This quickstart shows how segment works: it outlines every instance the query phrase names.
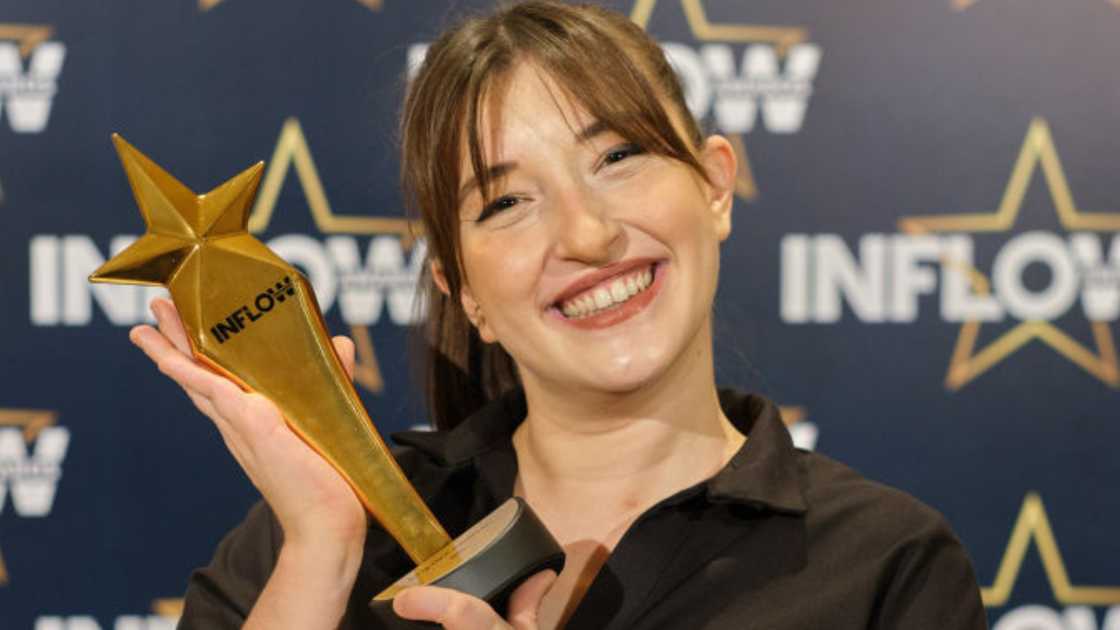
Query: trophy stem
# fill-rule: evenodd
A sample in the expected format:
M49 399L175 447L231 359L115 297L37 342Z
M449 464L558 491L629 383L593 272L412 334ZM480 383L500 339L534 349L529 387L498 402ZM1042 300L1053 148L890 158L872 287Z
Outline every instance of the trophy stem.
M230 310L236 315L209 326L189 327L197 358L239 383L243 388L266 396L278 406L290 427L346 479L367 510L418 565L450 545L450 537L408 481L367 414L333 347L309 282L293 267L279 260L283 268L272 271L276 283L265 281L267 299L251 297L243 308ZM267 312L256 306L268 306ZM176 292L172 281L173 300Z

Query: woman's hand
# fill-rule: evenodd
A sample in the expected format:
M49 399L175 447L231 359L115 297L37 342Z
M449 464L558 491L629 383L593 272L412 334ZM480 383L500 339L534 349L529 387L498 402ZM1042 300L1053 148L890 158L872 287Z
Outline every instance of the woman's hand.
M536 574L516 589L510 598L508 620L504 620L483 600L449 589L430 586L413 587L403 591L394 598L393 606L396 613L403 618L438 623L448 630L538 630L538 611L542 599L557 578L555 571L547 570Z
M193 360L187 334L173 305L165 299L155 299L151 306L160 330L144 325L133 328L130 337L164 373L182 387L198 409L213 421L227 447L270 506L282 528L285 537L273 571L244 628L286 628L305 630L335 628L344 613L360 564L367 526L364 509L342 477L325 461L288 428L276 405L261 395L243 392L235 383ZM333 341L348 373L352 374L355 348L348 338L336 337Z
M290 554L301 557L319 557L323 563L346 561L337 568L356 572L366 532L366 518L364 510L351 489L334 469L289 429L277 407L262 395L245 392L230 380L212 371L193 359L186 332L174 306L166 299L155 299L151 305L160 330L144 325L133 328L130 337L164 373L181 386L199 410L213 421L230 452L265 498L283 527L285 549L315 549L315 554ZM353 373L354 347L348 338L335 337L334 342L348 372Z

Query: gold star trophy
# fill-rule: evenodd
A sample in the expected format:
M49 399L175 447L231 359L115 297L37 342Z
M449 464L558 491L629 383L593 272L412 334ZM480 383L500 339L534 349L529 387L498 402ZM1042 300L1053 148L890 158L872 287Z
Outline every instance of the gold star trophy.
M370 600L375 613L392 615L388 602L404 587L419 584L439 584L478 596L501 607L512 588L537 570L562 567L563 551L521 498L512 498L453 541L403 474L365 410L334 349L310 285L300 272L247 232L247 223L264 165L257 163L204 195L194 193L115 133L113 140L148 230L141 238L93 272L89 281L163 286L168 289L182 319L195 359L236 382L243 389L265 395L279 407L288 425L345 478L367 510L400 545L418 567Z

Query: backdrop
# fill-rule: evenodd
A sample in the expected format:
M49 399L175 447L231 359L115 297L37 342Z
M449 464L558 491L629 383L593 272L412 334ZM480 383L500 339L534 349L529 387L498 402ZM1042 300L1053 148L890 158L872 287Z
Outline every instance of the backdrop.
M1115 338L1120 310L1120 190L1116 162L1120 124L1120 0L927 0L905 3L870 0L619 0L607 4L632 16L660 40L679 70L695 113L734 142L741 157L733 235L725 245L716 323L720 382L763 392L783 405L797 440L921 498L945 513L969 548L997 630L1120 630L1119 376ZM414 320L412 301L422 248L403 241L394 126L408 67L454 14L491 4L356 0L121 0L95 3L7 0L0 9L0 323L0 628L141 630L172 627L186 580L257 497L210 426L125 338L128 327L147 319L148 289L86 284L89 272L143 228L108 135L116 130L200 193L260 159L269 162L251 225L262 239L306 272L316 288L331 329L358 339L360 391L385 433L425 422L405 357Z

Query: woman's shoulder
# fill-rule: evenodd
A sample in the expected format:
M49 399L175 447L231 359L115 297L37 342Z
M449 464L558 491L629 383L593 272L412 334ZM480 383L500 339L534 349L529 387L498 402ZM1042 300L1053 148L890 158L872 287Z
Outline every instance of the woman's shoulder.
M983 628L985 616L971 559L945 517L937 510L904 491L867 478L851 467L818 453L797 451L806 505L807 554L820 567L843 567L845 575L854 582L868 586L856 593L866 595L869 608L881 623L876 627Z
M797 458L810 527L822 538L844 540L855 547L893 548L902 549L915 545L927 545L938 542L954 546L961 545L948 521L941 512L901 489L867 478L852 467L819 453L798 450Z

